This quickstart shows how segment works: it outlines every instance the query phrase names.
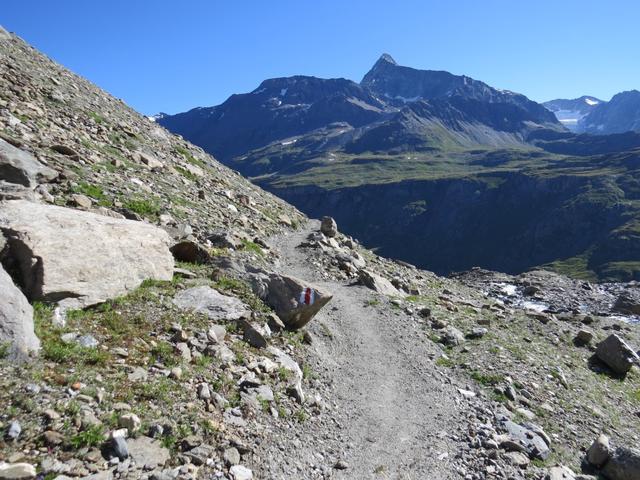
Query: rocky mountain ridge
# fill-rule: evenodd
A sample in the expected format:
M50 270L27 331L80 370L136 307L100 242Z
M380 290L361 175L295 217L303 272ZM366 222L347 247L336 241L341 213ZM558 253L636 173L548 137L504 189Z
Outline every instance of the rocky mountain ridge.
M598 106L583 119L581 125L581 131L599 135L621 133L632 131L640 131L640 92L637 90L632 90L614 95L609 102Z
M161 118L160 123L218 155L226 163L311 216L332 215L344 226L346 232L385 254L443 274L476 266L516 273L541 265L577 277L609 281L638 279L638 207L635 180L640 134L631 132L613 135L577 135L564 129L549 110L521 95L496 89L469 77L402 67L385 53L359 84L343 79L328 80L300 77L266 80L253 93L234 95L221 105ZM596 101L586 97L579 101L586 106Z
M585 293L599 287L540 271L517 278L480 271L450 279L378 256L341 231L332 218L312 222L288 204L252 184L184 140L169 133L93 85L52 62L19 39L0 28L0 244L0 405L0 478L179 479L214 478L241 480L263 478L340 479L417 476L421 478L464 479L512 478L591 479L600 472L611 480L632 480L638 476L638 370L635 350L640 343L634 316L639 314L640 296L636 283L608 287L601 300L581 308ZM562 312L553 302L566 299Z
M632 90L615 94L608 102L602 101L594 97L585 96L572 100L558 99L543 103L546 108L553 112L562 123L573 132L595 135L605 135L620 134L640 131L640 93L636 90Z
M584 132L581 122L588 114L598 106L606 102L591 96L582 96L575 99L557 99L545 102L542 105L555 114L559 121L570 130L574 132Z

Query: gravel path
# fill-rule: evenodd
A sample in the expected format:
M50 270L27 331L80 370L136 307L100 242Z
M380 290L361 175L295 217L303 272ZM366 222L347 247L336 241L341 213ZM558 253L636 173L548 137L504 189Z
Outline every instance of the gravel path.
M416 322L369 289L321 279L305 252L296 248L318 223L310 222L308 227L302 231L275 239L272 244L281 254L279 272L312 281L333 293L333 299L313 320L310 329L314 339L307 361L318 375L314 384L333 408L320 415L320 420L303 423L296 438L290 441L291 431L280 431L276 442L267 442L261 455L264 462L261 478L319 478L356 479L380 478L397 479L438 479L461 478L455 469L459 432L463 427L465 406L452 382L434 367L434 357L437 351ZM333 468L339 459L349 467L342 470ZM374 299L380 300L375 306L367 304Z

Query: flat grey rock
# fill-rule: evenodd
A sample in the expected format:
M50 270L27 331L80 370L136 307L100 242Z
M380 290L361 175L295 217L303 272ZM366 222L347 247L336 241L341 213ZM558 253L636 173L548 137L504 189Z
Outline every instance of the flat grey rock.
M200 286L181 291L174 298L173 303L180 308L206 314L210 319L218 321L230 321L237 320L244 317L248 317L250 313L248 307L240 300L236 298L221 294L216 290L207 286Z

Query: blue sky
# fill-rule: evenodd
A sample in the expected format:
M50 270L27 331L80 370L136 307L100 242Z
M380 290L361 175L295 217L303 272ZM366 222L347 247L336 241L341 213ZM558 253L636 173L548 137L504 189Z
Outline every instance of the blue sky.
M640 13L640 2L633 0L483 0L315 0L256 0L252 1L182 0L2 0L0 23L60 63L82 75L147 115L163 111L170 113L221 103L231 94L253 90L265 78L297 74L348 78L359 81L383 51L389 53L402 65L469 75L497 87L517 91L539 101L590 94L607 100L618 91L640 88L640 39L637 24Z

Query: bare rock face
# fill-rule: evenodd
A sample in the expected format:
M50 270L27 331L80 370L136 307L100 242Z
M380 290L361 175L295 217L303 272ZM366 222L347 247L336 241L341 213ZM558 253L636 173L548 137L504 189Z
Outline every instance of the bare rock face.
M332 294L316 286L297 278L273 273L268 274L259 274L252 277L252 288L256 294L272 307L287 329L294 330L299 329L311 321L317 312L332 299Z
M9 355L13 358L23 358L39 349L40 343L34 332L33 315L33 309L23 294L14 284L12 279L0 265L0 346L6 343L9 345Z
M3 262L20 282L30 300L58 301L64 308L80 308L99 303L124 294L136 288L146 279L167 280L172 279L174 262L169 249L170 240L168 234L157 227L140 222L118 219L72 209L17 200L0 204L0 228L7 239L8 253L4 254Z
M631 368L634 363L640 365L640 359L638 356L625 341L616 334L612 334L599 344L596 350L596 356L616 373L621 374L626 374Z
M4 140L0 139L0 180L4 180L8 183L21 185L30 188L34 188L39 181L43 181L51 180L58 175L56 171L43 165L29 153L15 147Z

